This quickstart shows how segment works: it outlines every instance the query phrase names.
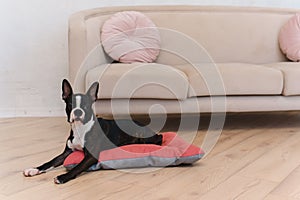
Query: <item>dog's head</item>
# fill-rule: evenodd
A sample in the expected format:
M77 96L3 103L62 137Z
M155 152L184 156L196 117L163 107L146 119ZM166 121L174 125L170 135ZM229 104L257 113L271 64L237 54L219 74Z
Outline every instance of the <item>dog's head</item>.
M83 124L87 123L91 118L93 115L93 111L92 107L93 103L97 100L97 96L99 87L99 83L95 82L91 85L86 94L73 94L73 91L71 86L69 82L65 79L64 79L62 83L62 99L65 101L66 105L65 112L66 110L67 118L69 123L79 122Z

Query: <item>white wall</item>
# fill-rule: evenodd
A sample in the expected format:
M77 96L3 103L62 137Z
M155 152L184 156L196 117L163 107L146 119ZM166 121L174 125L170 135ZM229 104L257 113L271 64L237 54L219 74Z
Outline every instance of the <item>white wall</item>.
M64 115L63 110L63 104L61 100L61 80L68 76L67 45L67 28L68 16L72 13L80 10L97 7L125 5L187 4L202 5L228 5L251 6L286 7L300 8L300 1L292 0L203 0L128 0L25 0L1 0L0 15L0 45L0 117L31 116L49 116Z

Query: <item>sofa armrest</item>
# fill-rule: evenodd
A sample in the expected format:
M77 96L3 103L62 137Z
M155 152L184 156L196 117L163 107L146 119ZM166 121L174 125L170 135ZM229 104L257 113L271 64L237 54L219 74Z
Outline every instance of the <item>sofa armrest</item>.
M105 54L103 49L99 41L98 45L97 45L92 48L88 47L87 34L87 26L86 22L90 17L93 13L93 10L87 11L78 12L70 16L69 21L68 41L69 65L69 78L71 82L74 86L75 91L81 92L85 92L85 76L88 70L102 64L110 63L111 59Z

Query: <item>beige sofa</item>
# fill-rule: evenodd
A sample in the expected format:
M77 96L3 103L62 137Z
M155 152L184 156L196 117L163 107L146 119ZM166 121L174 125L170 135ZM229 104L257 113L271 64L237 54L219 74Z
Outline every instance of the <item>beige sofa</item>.
M95 80L100 81L99 99L96 103L96 113L102 115L145 114L180 113L243 112L300 110L300 64L288 61L279 48L278 39L279 30L285 22L299 10L272 8L181 6L136 6L134 7L122 7L100 8L82 11L71 15L69 22L69 65L70 79L77 91L83 91ZM100 43L100 32L102 24L114 13L127 10L141 11L152 20L161 31L161 51L155 63L145 64L138 63L130 64L111 63L112 61L104 52Z

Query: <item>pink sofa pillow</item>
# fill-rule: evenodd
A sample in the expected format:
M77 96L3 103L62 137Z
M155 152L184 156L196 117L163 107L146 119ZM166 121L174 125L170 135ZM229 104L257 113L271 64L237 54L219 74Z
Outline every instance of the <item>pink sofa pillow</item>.
M160 36L159 31L155 25L148 17L143 14L139 12L133 11L125 11L123 12L119 12L111 16L103 25L101 31L101 40L103 47L105 51L109 56L115 60L125 63L142 62L153 62L157 57L159 53L160 47Z
M296 14L285 23L281 29L279 35L279 41L280 47L283 53L286 54L287 58L288 58L293 61L299 61L300 59L300 13Z

